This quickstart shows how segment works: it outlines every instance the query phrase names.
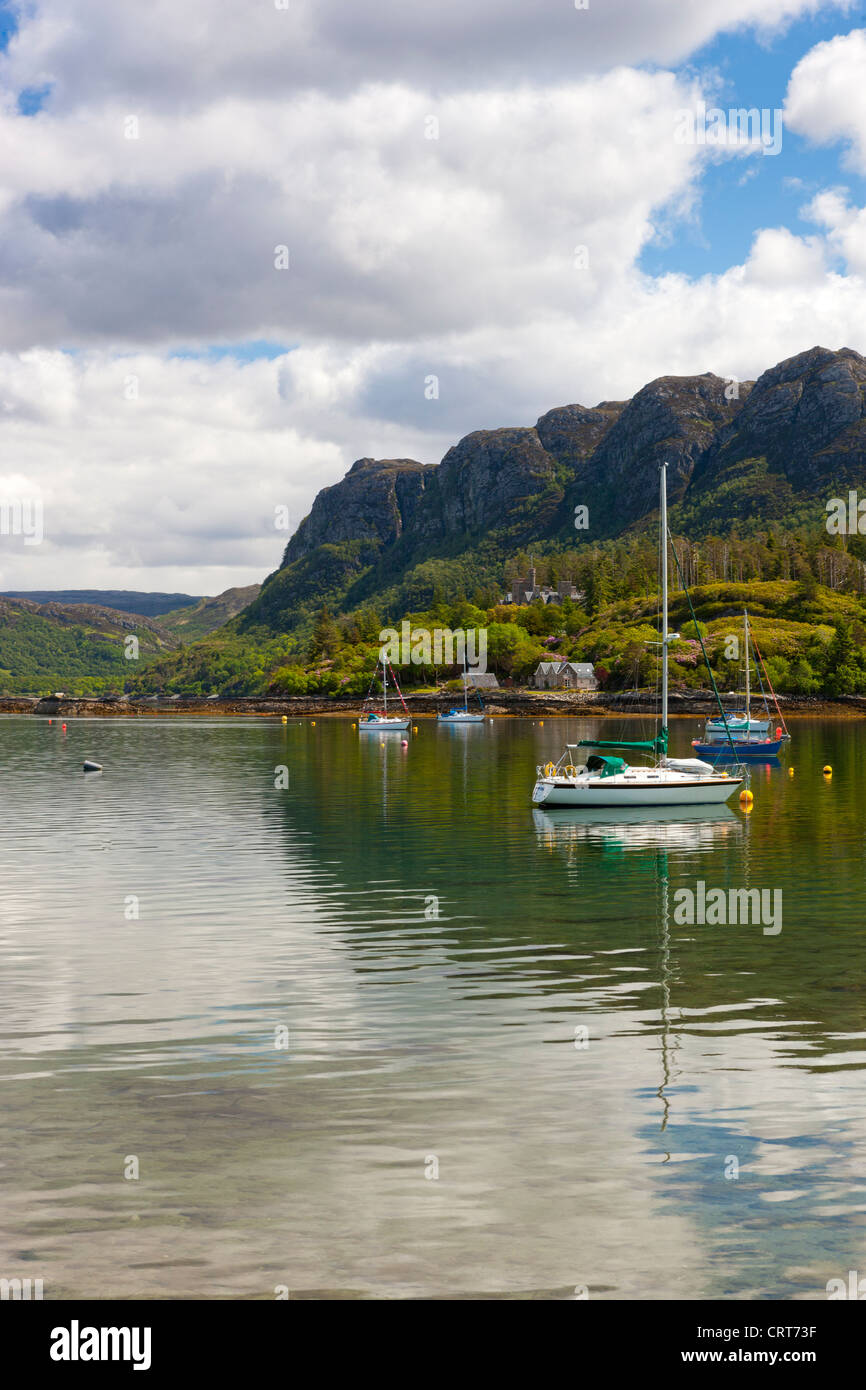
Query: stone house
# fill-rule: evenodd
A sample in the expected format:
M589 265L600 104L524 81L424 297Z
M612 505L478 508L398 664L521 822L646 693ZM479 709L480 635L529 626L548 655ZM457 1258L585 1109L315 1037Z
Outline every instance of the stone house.
M592 664L566 661L542 661L538 666L533 677L533 685L539 689L566 689L590 691L598 690L599 684Z

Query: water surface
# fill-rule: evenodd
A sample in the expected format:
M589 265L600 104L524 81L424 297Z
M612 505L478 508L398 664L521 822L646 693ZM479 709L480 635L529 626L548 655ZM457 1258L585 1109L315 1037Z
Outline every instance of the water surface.
M43 1277L46 1298L273 1298L279 1286L300 1297L735 1298L823 1299L827 1280L866 1269L866 1131L863 886L866 863L863 723L798 721L779 768L753 768L754 807L634 819L532 811L533 770L600 721L508 720L457 730L422 721L405 750L396 736L360 738L347 721L68 720L0 719L4 798L0 935L0 1277ZM783 927L775 936L756 925L676 925L675 894L697 884L783 890ZM685 754L698 721L674 721L673 751ZM614 722L622 737L646 737L645 725ZM85 756L104 763L103 775L82 775Z

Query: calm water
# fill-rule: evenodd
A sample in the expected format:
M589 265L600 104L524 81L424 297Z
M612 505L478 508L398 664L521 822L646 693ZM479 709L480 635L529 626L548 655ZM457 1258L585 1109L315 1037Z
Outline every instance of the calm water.
M866 1272L865 724L841 721L797 722L781 768L753 770L754 806L635 822L532 811L534 767L599 726L595 721L507 721L454 731L422 721L408 748L355 733L348 722L69 721L65 736L56 722L0 719L4 798L0 935L1 1277L43 1277L46 1297L272 1298L281 1284L295 1297L470 1297L623 1298L824 1298L827 1279ZM758 925L676 925L674 893L699 881L714 886L783 889L783 931L771 937ZM673 750L685 753L698 721L675 721ZM85 755L105 764L104 775L82 776ZM275 789L275 767L285 764L290 785ZM606 726L639 737L640 724Z

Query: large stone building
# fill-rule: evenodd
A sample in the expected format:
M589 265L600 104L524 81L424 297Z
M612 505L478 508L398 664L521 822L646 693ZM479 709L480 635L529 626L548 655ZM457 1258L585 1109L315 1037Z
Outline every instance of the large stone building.
M503 601L507 603L520 604L528 604L540 598L544 603L561 603L565 597L580 601L584 596L569 579L564 578L560 581L558 589L554 589L547 585L539 586L536 581L536 569L533 564L527 577L518 577L512 581Z

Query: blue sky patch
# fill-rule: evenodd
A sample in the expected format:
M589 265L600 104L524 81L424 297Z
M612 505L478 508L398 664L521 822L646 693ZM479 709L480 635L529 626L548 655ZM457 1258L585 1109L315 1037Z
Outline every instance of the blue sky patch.
M18 95L17 104L19 114L30 117L36 115L44 106L52 90L52 84L48 83L43 86L25 89Z
M817 148L783 127L781 151L775 155L730 156L707 164L699 186L699 198L692 220L668 219L663 209L657 219L658 234L640 257L640 269L649 274L682 273L692 277L719 273L746 260L757 230L785 225L796 235L810 235L818 229L797 214L819 190L831 186L847 186L859 206L866 200L866 180L840 165L844 145ZM684 78L715 75L720 85L707 105L723 108L782 108L793 68L817 44L866 25L866 3L857 3L846 16L837 10L802 20L777 37L763 40L750 31L718 38L678 72Z
M7 47L10 38L16 33L18 28L17 7L12 5L6 0L0 0L0 52Z
M215 361L230 358L240 362L249 362L263 359L272 360L294 350L295 345L286 345L264 340L251 340L230 344L220 344L191 348L183 348L170 352L169 357L185 359L197 359Z

